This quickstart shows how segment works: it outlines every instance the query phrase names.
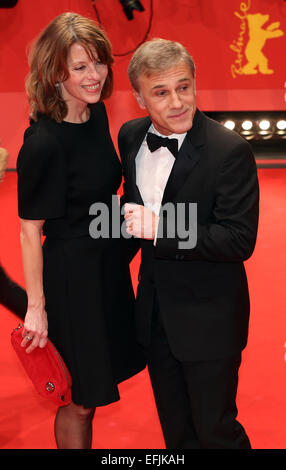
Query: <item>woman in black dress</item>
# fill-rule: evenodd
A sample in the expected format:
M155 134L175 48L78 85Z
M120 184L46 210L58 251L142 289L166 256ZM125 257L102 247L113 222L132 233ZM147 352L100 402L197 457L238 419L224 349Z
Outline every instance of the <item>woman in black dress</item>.
M36 347L44 347L48 336L58 349L69 369L72 377L72 403L58 409L55 424L55 435L58 448L91 448L92 420L95 408L119 400L117 384L145 368L145 363L135 339L133 310L134 297L123 239L110 237L105 233L103 237L94 238L88 233L93 216L89 215L90 206L98 201L111 211L122 178L121 167L110 136L106 112L102 100L110 96L113 82L111 66L113 62L110 44L104 33L93 21L73 13L64 13L53 20L40 35L33 47L30 60L30 72L26 85L31 110L32 124L26 131L17 162L19 215L21 220L21 242L28 303L24 326L23 344L29 353ZM46 237L42 247L41 233Z

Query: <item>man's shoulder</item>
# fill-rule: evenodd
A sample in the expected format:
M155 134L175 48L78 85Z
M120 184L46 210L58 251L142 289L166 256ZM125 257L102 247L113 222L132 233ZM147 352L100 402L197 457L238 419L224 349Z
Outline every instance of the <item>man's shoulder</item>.
M121 127L119 131L119 137L123 136L128 133L133 132L143 127L150 125L151 123L149 116L145 116L147 117L136 118L128 121L124 123Z
M233 145L239 145L244 144L247 146L249 145L247 141L235 131L231 130L226 127L221 123L205 115L204 116L206 125L206 129L209 137L213 138L213 140L219 144L228 145L226 144Z

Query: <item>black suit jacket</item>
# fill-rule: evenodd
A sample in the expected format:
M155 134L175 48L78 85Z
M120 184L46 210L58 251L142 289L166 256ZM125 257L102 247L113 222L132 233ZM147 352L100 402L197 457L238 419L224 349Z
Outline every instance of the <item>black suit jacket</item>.
M137 296L137 324L139 341L146 346L150 340L150 327L154 296L156 292L165 329L173 354L180 360L209 360L227 356L241 351L247 344L250 305L247 280L243 262L251 256L256 242L258 221L259 191L256 164L249 144L237 134L205 116L197 109L192 128L188 132L175 162L166 186L162 203L197 203L197 242L195 247L190 249L179 249L179 236L168 238L165 231L154 247L153 241L141 240L141 263ZM120 130L118 140L124 175L124 202L143 203L136 181L135 158L151 123L150 117L133 120L124 124Z

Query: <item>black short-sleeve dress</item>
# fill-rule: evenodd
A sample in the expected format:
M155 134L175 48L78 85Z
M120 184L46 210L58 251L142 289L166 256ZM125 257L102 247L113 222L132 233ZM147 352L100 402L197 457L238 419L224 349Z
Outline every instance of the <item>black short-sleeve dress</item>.
M75 124L64 121L60 123L43 116L26 130L23 145L19 153L17 162L18 180L18 200L19 216L24 219L45 220L42 233L46 236L43 245L43 273L44 289L48 319L48 336L57 347L68 367L72 377L72 394L73 402L88 407L94 407L108 404L119 399L117 384L144 369L145 359L135 337L134 298L129 269L125 252L124 240L111 235L112 226L110 217L109 233L103 230L104 236L97 238L90 231L90 225L96 215L90 215L90 207L97 202L103 205L111 216L114 209L115 198L122 179L121 165L116 153L110 136L106 112L103 102L92 106L90 120L81 124Z

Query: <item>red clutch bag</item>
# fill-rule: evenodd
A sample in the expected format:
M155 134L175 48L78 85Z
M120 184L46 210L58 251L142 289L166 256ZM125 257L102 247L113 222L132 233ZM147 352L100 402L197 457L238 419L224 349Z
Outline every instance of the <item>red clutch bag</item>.
M60 406L69 404L71 401L71 386L72 382L70 374L62 358L54 345L49 339L45 347L43 348L36 347L31 353L26 353L25 347L20 346L23 339L22 335L23 325L21 324L11 332L11 342L13 347L17 354L19 359L39 394L49 399L56 404Z

